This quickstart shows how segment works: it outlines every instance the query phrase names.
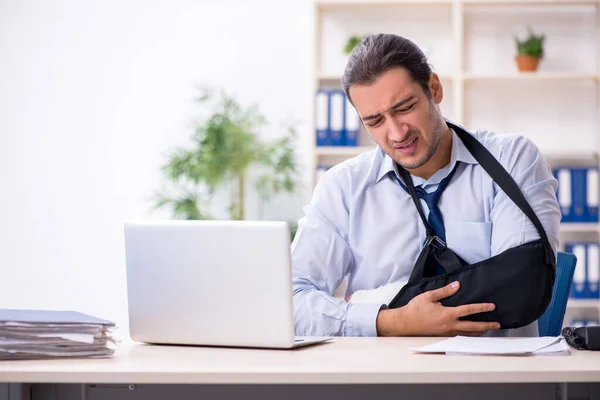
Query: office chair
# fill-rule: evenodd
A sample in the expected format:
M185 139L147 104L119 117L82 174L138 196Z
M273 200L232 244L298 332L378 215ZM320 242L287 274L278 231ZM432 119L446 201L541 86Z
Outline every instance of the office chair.
M558 252L556 266L556 277L553 289L552 297L551 301L543 315L538 320L539 336L559 336L561 331L572 282L577 260L576 256L570 253Z

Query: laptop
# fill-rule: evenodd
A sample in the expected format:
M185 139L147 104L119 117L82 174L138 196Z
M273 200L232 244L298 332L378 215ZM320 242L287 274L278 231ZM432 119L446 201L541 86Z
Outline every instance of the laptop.
M332 337L295 337L294 332L294 319L292 297L291 256L290 230L287 223L282 221L187 220L170 220L166 221L129 221L124 226L129 322L131 340L154 344L169 344L290 349L328 341Z

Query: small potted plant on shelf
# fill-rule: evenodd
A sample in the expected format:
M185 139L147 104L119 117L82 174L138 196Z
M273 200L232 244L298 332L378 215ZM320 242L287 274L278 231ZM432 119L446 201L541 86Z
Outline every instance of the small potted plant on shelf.
M347 40L343 50L346 55L350 55L356 46L360 44L365 37L364 35L351 35Z
M544 45L545 35L537 35L533 33L532 29L528 26L528 36L523 40L521 40L515 36L515 41L517 49L517 54L515 58L518 69L522 72L528 71L529 72L537 70L540 61L544 55Z

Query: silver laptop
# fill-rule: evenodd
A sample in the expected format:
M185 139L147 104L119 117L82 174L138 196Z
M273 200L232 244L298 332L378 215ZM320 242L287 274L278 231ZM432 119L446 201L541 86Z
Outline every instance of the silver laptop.
M290 231L285 221L190 221L176 220L172 221L149 221L129 222L125 224L125 240L129 325L130 335L133 340L147 343L270 348L295 348L326 341L332 337L295 337L292 296Z

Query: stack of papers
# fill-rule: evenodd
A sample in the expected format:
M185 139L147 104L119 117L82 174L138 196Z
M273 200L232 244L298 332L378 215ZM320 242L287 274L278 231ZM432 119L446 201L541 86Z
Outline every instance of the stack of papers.
M115 323L77 312L69 311L25 310L0 309L0 360L61 358L72 357L80 357L99 358L112 356L115 349L115 342L111 335L111 330Z
M485 337L471 337L458 336L425 346L414 348L411 350L422 353L443 353L449 355L503 355L520 356L543 355L570 355L570 349L564 338L560 336L556 337L509 338Z

